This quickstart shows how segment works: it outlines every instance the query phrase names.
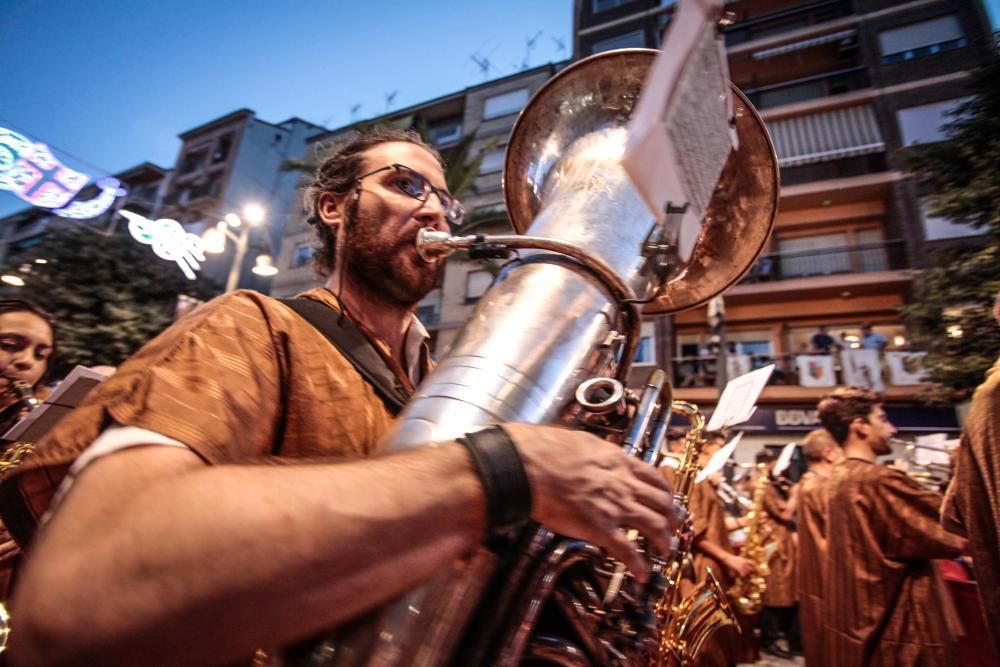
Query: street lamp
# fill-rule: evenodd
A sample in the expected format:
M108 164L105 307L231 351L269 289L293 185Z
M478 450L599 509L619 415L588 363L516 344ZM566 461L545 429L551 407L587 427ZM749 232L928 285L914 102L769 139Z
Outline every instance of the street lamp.
M249 204L243 208L243 218L234 213L230 213L213 228L209 228L202 236L203 248L205 252L218 254L225 251L225 243L227 238L235 242L235 254L226 283L225 292L234 291L239 281L242 266L249 243L250 228L261 224L265 217L265 210L258 204ZM275 275L279 270L273 265L270 255L262 254L256 258L253 272L258 275L267 276ZM229 228L240 229L238 234L233 233Z

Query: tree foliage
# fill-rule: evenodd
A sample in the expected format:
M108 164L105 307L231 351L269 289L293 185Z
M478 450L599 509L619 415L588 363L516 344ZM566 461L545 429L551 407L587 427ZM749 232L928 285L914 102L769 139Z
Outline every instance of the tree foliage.
M926 192L933 214L975 226L1000 239L1000 60L996 60L972 74L969 86L971 97L957 107L944 127L948 141L920 145L906 149L904 160L908 169L912 171L922 191Z
M928 398L935 400L944 400L968 394L984 380L984 373L1000 355L1000 327L991 314L994 300L1000 289L1000 243L991 243L981 250L963 253L939 266L926 269L915 281L913 299L902 311L908 324L914 346L928 351L923 363L932 380L939 386Z
M42 243L18 255L11 269L20 270L26 286L8 292L7 296L32 300L46 308L57 321L59 354L53 369L53 376L59 377L75 365L118 365L173 322L178 295L186 294L203 300L219 292L218 286L205 278L189 281L175 264L156 257L148 246L139 243L124 234L104 236L77 224L63 224L48 231ZM45 264L34 263L35 258L45 259Z

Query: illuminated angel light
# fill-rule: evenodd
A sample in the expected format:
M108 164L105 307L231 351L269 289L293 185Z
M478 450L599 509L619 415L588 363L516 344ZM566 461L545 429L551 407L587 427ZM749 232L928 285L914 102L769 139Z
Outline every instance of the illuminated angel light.
M117 180L112 178L104 178L96 182L101 192L93 199L79 203L73 200L90 179L89 175L69 168L59 162L46 144L31 141L28 137L0 126L0 189L9 191L30 204L44 208L55 209L55 213L63 217L78 219L95 217L107 211L116 198L126 193Z
M169 219L150 220L141 215L122 209L119 213L129 221L128 228L131 235L141 243L149 245L157 256L165 260L176 262L186 277L192 281L196 278L195 271L199 270L205 257L200 237L185 230L179 222Z

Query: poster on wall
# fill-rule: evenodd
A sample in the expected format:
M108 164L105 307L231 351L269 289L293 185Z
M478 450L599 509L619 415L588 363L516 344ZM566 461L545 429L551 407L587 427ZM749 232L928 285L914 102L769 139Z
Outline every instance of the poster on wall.
M799 378L799 384L804 387L831 387L836 385L833 357L829 355L796 355L796 361Z
M841 360L844 384L849 386L862 387L878 392L884 391L885 386L882 374L881 363L878 350L864 349L846 349L841 351Z
M891 351L886 353L886 360L888 365L890 382L894 385L916 385L928 382L927 372L923 365L923 359L926 355L926 352Z

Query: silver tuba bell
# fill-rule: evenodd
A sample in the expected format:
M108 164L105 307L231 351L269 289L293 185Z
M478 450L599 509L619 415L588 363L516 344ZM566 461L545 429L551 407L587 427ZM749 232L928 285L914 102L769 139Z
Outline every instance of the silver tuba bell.
M758 114L738 91L733 89L738 147L729 155L693 255L683 266L669 250L674 240L661 230L621 166L628 122L657 51L631 49L598 54L567 67L540 89L520 115L507 148L504 183L508 212L518 236L426 239L426 252L444 252L481 243L535 250L507 264L481 301L448 354L421 386L399 418L385 448L395 451L452 439L494 423L519 422L586 428L590 413L576 397L579 385L601 376L624 384L637 342L642 306L654 300L656 311L675 311L702 304L737 281L750 268L769 236L777 204L778 166L772 146ZM423 666L454 664L518 665L529 653L552 664L602 664L593 652L617 649L594 640L531 642L531 611L546 604L531 582L544 582L545 594L559 595L558 575L584 560L601 569L604 555L591 545L561 539L534 525L504 550L480 548L431 580L336 637L320 641L299 663L312 665ZM649 404L671 403L653 393ZM640 433L642 444L652 439Z

